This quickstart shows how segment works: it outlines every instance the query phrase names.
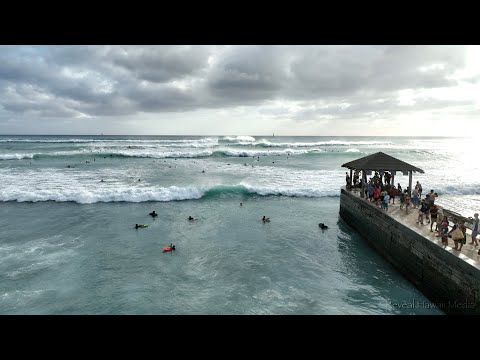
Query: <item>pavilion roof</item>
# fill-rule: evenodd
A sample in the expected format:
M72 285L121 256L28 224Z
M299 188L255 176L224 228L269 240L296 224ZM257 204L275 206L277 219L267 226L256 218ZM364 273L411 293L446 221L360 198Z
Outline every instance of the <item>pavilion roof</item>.
M354 170L362 170L385 171L400 171L404 172L411 171L415 172L424 173L425 172L421 169L398 159L386 154L382 152L378 152L373 154L351 161L342 165L344 167Z

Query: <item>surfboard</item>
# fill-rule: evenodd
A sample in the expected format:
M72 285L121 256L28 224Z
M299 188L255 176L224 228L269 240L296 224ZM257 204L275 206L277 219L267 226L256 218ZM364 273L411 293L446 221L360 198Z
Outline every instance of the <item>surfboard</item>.
M163 247L163 251L171 251L175 249L173 249L169 246L165 246L167 247Z
M147 228L148 226L148 224L139 224L139 228Z

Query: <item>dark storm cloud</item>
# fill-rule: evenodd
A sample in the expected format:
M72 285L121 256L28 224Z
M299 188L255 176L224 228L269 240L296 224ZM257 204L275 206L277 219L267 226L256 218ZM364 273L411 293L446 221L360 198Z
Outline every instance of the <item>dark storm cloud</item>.
M52 46L0 46L0 103L6 111L14 113L34 112L37 116L65 117L107 115L129 115L141 112L161 112L184 111L206 108L225 108L244 105L260 105L270 100L317 101L332 105L328 107L317 106L307 110L319 114L361 114L371 111L395 111L397 91L405 89L424 89L455 86L456 82L450 76L465 65L466 48L459 46ZM351 103L350 107L337 107L340 102ZM378 98L386 98L387 102L373 102ZM414 108L423 108L421 101L415 104ZM450 106L444 103L436 103L437 106Z
M213 96L222 99L229 99L234 102L239 100L268 99L274 98L281 91L284 86L286 78L286 69L284 65L285 58L280 48L276 48L269 46L242 46L233 48L224 52L222 57L217 61L208 78L208 86Z
M133 100L141 111L148 112L175 111L182 111L191 110L199 106L196 101L196 97L192 94L190 92L166 86L162 86L155 89L143 88L135 88L128 94L130 99Z
M143 47L130 46L126 47L111 47L103 57L108 58L113 64L123 67L132 73L138 79L162 83L173 79L195 74L207 66L207 62L209 54L209 48L204 46L161 46Z

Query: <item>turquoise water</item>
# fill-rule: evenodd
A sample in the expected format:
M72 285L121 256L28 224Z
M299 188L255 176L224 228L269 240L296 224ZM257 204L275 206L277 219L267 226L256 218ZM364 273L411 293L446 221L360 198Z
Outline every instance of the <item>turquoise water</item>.
M394 304L429 303L427 299L387 263L339 218L339 189L344 183L345 170L341 164L372 152L383 151L426 170L419 178L425 188L433 186L445 203L470 211L476 206L475 175L450 184L450 175L437 173L429 160L432 144L442 144L441 152L448 148L450 139L344 138L182 137L4 136L0 138L0 224L0 313L5 314L441 314L439 310L426 307L413 308ZM451 163L460 167L458 153L448 152ZM164 253L161 248L171 243L176 245L176 252ZM397 180L405 187L409 177L398 176ZM318 222L328 224L329 230L319 230ZM136 223L150 225L144 229L133 229ZM155 219L148 215L153 209L160 215ZM270 224L260 221L263 215L271 218ZM198 219L192 222L186 220L190 215Z

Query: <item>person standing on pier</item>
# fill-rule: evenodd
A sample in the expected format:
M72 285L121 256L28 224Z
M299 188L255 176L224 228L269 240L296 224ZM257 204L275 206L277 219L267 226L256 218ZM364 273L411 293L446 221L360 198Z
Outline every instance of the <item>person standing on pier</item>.
M420 198L421 198L422 190L422 186L419 182L418 180L415 186L415 190L417 190L419 197Z
M412 193L412 198L413 208L416 209L419 205L420 198L419 195L417 188L416 187Z
M405 198L407 195L405 191L405 193L401 192L403 193L400 193L400 211L401 209L402 211L405 204Z
M406 213L408 216L408 211L411 204L411 199L409 195L407 189L405 192L405 201L404 199L405 203Z
M377 186L374 188L373 201L377 206L380 204L378 204L380 197L380 193L381 191L380 186Z
M426 205L427 203L427 201L425 199L421 201L421 203L420 208L418 212L418 218L416 224L419 224L424 225L423 221L424 217L428 210Z
M391 175L389 172L385 172L384 177L385 183L388 185L390 185Z
M368 197L370 202L374 201L373 200L373 198L375 190L373 186L372 181L370 181L368 185Z
M478 246L478 243L476 238L478 234L479 230L479 221L480 223L479 214L477 213L474 214L474 218L472 221L473 226L472 231L472 235L471 233L472 238L472 242L468 243L471 244L475 244L475 246Z
M439 234L441 233L440 228L444 218L443 209L439 206L436 207L438 208L437 212L436 229L434 230L439 232Z
M427 194L426 197L423 202L426 209L425 214L425 216L427 224L431 223L430 222L430 210L432 202L430 200L429 194Z
M390 194L390 198L393 202L393 205L395 205L395 198L397 194L397 190L396 190L395 186L392 186L390 190L389 196Z
M434 190L430 190L430 193L428 195L431 203L434 203L435 200L438 195L435 191L434 193Z
M433 232L433 223L435 222L437 229L438 221L437 223L438 207L433 202L432 205L430 207L430 212L431 222L430 224L431 230L429 231Z
M462 219L459 224L459 228L463 234L463 238L459 239L460 249L459 247L458 251L462 251L461 250L464 244L466 244L466 228L465 223Z
M460 251L463 245L463 241L464 235L462 230L460 221L458 219L454 219L454 225L450 231L448 233L448 237L451 237L454 242L454 250ZM459 242L461 245L460 249L458 247Z
M443 220L439 227L440 234L441 236L442 244L447 245L448 245L449 222L448 217L449 216L445 216L444 215Z
M390 198L390 197L387 192L386 195L384 195L382 203L382 209L383 209L388 212L388 206Z

